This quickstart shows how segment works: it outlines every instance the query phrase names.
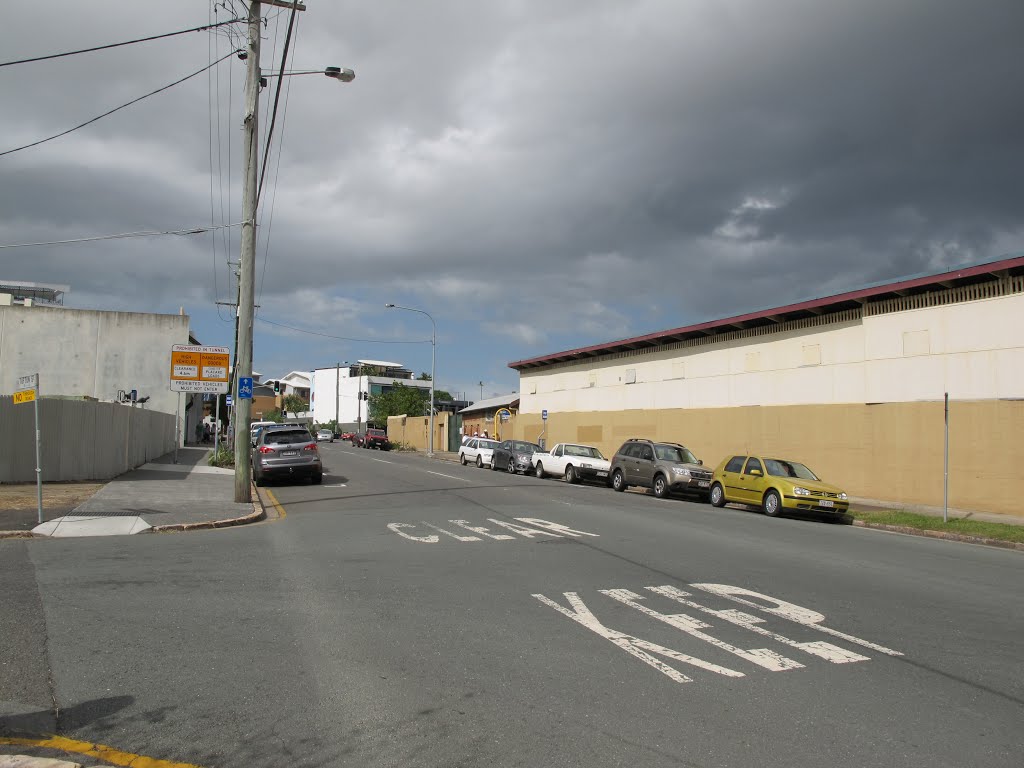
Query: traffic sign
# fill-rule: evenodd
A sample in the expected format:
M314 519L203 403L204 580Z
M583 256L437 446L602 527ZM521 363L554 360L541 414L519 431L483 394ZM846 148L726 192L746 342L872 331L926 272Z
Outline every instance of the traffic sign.
M32 389L23 390L14 392L13 399L13 403L18 404L32 402L36 400L36 391L33 387Z
M16 385L17 390L23 390L37 387L38 383L38 373L34 373L29 375L18 377Z
M497 411L497 415L499 416L501 422L507 422L511 419L511 414L510 410L504 408Z
M542 420L547 420L548 418L548 413L547 409L543 409L542 412Z
M252 399L253 395L253 377L239 377L238 394L239 399Z
M229 393L226 397L226 406L230 407L233 403L233 399L231 395Z
M171 350L170 387L171 391L209 393L225 393L229 391L230 350L226 347L190 345L173 345Z

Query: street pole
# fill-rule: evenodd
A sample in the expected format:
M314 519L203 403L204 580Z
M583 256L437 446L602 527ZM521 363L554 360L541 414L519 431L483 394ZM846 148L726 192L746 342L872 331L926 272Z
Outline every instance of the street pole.
M35 471L36 475L38 524L43 524L43 509L41 475L41 433L39 413L39 402L40 386L39 375L37 372L35 380L34 415L35 419L36 465Z
M340 431L340 427L339 423L340 417L340 360L336 367L336 380L335 401L336 407L335 430Z
M432 356L431 371L430 404L429 427L430 430L428 456L432 458L434 454L435 410L435 370L436 348L436 325L432 316L424 312L430 318L432 325Z
M947 391L944 396L944 495L943 518L944 523L948 523L948 489L949 467L949 394Z
M247 64L243 148L243 186L238 321L238 343L237 347L238 369L235 380L252 377L254 294L258 153L258 98L260 75L261 2L252 0L249 6ZM238 503L251 502L251 471L249 459L249 440L238 438L248 433L251 416L251 399L239 398L235 404L234 501Z

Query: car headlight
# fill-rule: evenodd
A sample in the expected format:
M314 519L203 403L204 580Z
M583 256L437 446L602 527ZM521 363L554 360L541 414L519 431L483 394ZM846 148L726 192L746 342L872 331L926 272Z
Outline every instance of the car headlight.
M848 499L848 495L844 492L840 492L838 498L842 500L846 500Z
M800 496L810 496L812 492L807 489L802 487L794 487L793 491L795 495Z
M686 477L690 476L690 470L686 468L682 467L674 467L672 470L674 474L681 476Z

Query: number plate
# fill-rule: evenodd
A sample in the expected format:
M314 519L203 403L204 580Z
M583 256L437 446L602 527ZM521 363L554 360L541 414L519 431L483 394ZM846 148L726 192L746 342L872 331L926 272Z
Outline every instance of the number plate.
M706 488L710 486L710 481L702 480L698 482L698 486L702 488Z
M287 450L282 452L282 456L296 456L298 452L295 450Z
M602 477L607 477L608 473L607 471L598 471L595 476Z
M821 507L827 507L829 508L834 507L834 502L830 500L822 500L818 502Z

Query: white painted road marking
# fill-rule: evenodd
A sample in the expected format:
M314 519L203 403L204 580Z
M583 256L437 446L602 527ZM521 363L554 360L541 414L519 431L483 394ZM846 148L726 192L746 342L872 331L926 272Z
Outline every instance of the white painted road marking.
M614 590L598 590L602 593L651 617L663 622L725 651L772 671L803 668L803 664L780 655L769 649L757 649L743 650L700 631L712 626L684 614L668 615L660 613L638 602L646 598L629 590L617 589Z
M892 656L902 656L902 653L821 625L825 618L822 614L757 592L727 585L705 583L703 584L696 583L692 586L776 616L781 617L816 630ZM773 607L767 607L740 596L759 598L773 604Z
M847 663L870 660L869 658L823 641L799 642L756 625L763 624L765 620L740 611L731 609L721 610L713 610L688 599L692 595L671 585L656 587L646 587L649 591L662 595L683 604L719 618L781 643L835 663Z
M527 523L527 526L491 518L486 521L529 540L535 537L561 538L566 537L577 538L581 536L599 537L599 534L577 530L561 524L534 518L514 518L517 522ZM479 536L464 536L426 521L418 523L392 523L385 525L389 530L409 540L424 543L439 543L440 537L434 534L416 535L407 531L423 526L461 542L483 541ZM491 533L487 527L476 526L465 520L454 519L448 521L451 525L479 534L489 539L501 541L516 540L516 537L501 533Z
M443 473L426 470L426 473L452 479L458 480L466 482L472 482L472 480L467 478L460 477L448 475Z
M575 593L567 591L564 595L572 607L572 611L541 594L534 594L533 597L594 632L679 683L692 682L691 678L651 655L653 653L728 677L744 677L743 673L713 664L679 652L603 626Z
M745 677L744 673L701 660L695 657L610 628L602 624L575 592L564 592L569 609L542 594L532 594L534 598L604 638L677 682L691 682L691 678L651 654L678 661L728 677ZM664 614L640 603L642 596L628 589L605 589L598 592L651 618L674 627L687 635L770 671L781 671L805 668L803 664L787 658L770 649L742 649L703 632L709 625L686 614ZM715 610L689 599L691 594L670 585L645 587L648 591L749 630L759 635L833 663L840 664L870 660L869 658L826 642L799 642L757 626L766 620L733 609ZM726 599L744 603L764 612L893 656L902 656L902 653L824 626L825 615L751 590L720 584L693 584L692 586ZM755 597L771 605L764 606L745 597Z

